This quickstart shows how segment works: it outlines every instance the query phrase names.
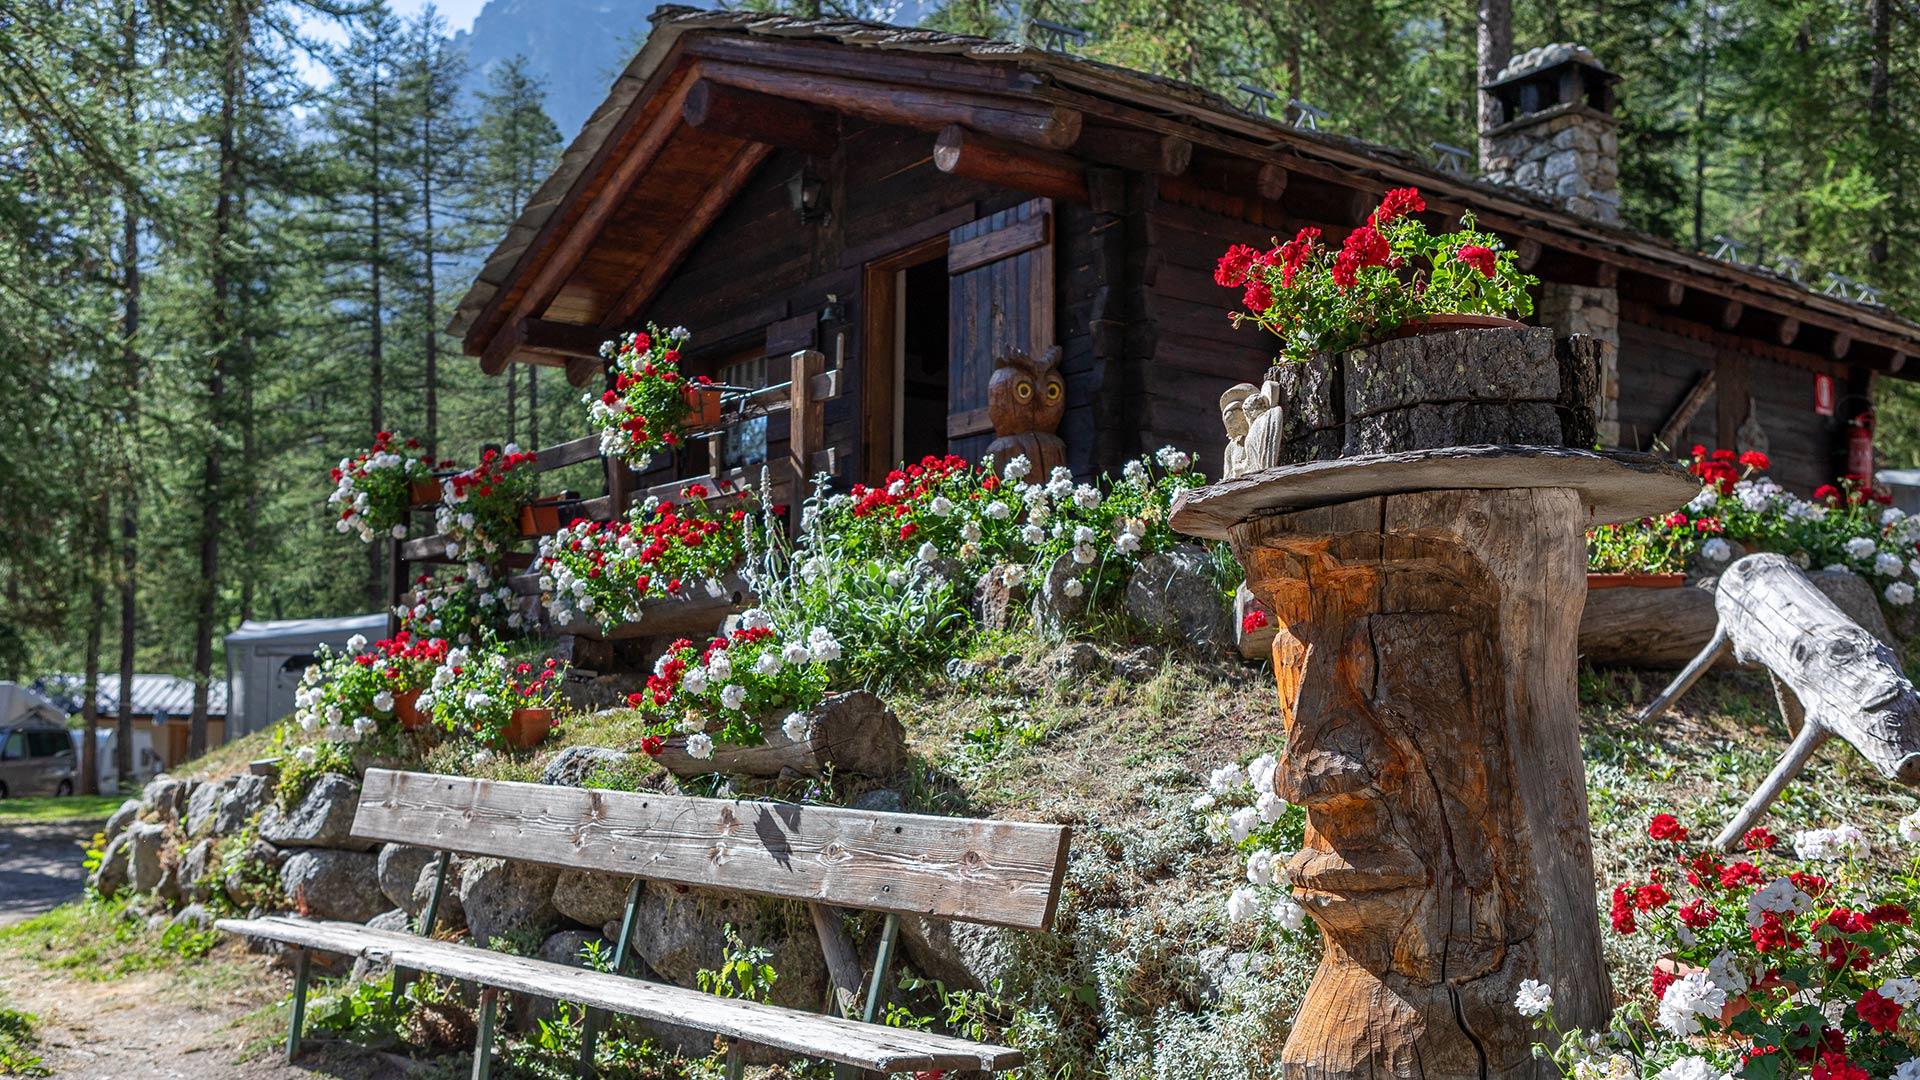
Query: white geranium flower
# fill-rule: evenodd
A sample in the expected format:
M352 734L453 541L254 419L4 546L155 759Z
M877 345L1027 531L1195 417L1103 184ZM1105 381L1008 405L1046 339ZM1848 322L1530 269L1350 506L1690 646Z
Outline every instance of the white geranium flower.
M1149 470L1143 461L1137 459L1126 462L1123 468L1123 479L1128 483L1137 487L1143 486L1149 481Z
M1696 971L1681 977L1670 984L1660 1003L1658 1018L1659 1025L1673 1035L1685 1037L1700 1033L1702 1029L1698 1019L1704 1016L1718 1019L1727 1003L1727 993L1714 984L1706 973Z
M1714 984L1731 995L1739 995L1747 992L1750 987L1750 982L1746 974L1738 968L1738 960L1732 953L1723 950L1708 964L1707 973Z
M1075 562L1082 565L1089 565L1096 561L1099 554L1092 544L1088 543L1075 544L1072 550L1072 556Z
M1227 912L1229 920L1236 923L1246 921L1254 916L1258 906L1257 898L1253 890L1246 888L1237 888L1229 897L1227 903Z
M421 693L416 702L416 708L422 712L431 712L437 700L436 694L429 690Z
M368 640L364 635L356 633L349 638L346 644L346 651L348 655L356 655L365 650L368 644Z
M813 736L814 724L805 714L798 712L792 712L784 720L782 726L783 732L789 740L797 743L808 742Z
M295 760L303 765L313 765L318 757L317 749L309 745L297 747L294 753Z
M984 510L985 515L989 518L996 521L1007 520L1011 515L1011 507L1005 502L996 501L988 503Z
M1771 911L1777 914L1788 915L1802 914L1812 907L1813 901L1811 896L1798 888L1789 878L1781 877L1758 889L1749 896L1747 921L1751 927L1762 924L1762 913Z
M1003 479L1010 483L1017 482L1025 478L1032 468L1032 462L1024 455L1017 455L1008 461L1002 473Z
M885 580L890 588L898 589L905 585L908 579L907 572L899 568L891 568L886 571Z
M1525 979L1520 985L1514 1001L1514 1007L1522 1016L1533 1017L1543 1015L1552 1007L1553 1002L1550 988L1547 984L1531 979Z
M1142 546L1141 538L1129 532L1123 532L1116 538L1115 548L1118 553L1130 555L1138 553Z
M1884 981L1878 989L1878 993L1883 997L1904 1007L1910 1007L1920 1002L1920 981L1906 977L1894 977Z
M1260 824L1260 817L1258 811L1252 808L1241 808L1229 816L1229 826L1233 842L1237 844L1246 839Z
M322 731L322 737L331 742L344 742L349 738L352 729L342 724L334 723L326 726Z
M724 683L731 678L733 673L731 657L724 651L716 651L706 665L706 676L709 683Z
M1086 509L1092 509L1098 506L1100 501L1100 495L1097 489L1090 485L1083 484L1076 487L1073 493L1073 501L1079 506Z
M1854 825L1844 823L1830 828L1809 830L1795 833L1792 839L1796 855L1801 859L1820 861L1840 861L1865 855L1869 847L1864 833Z
M1290 897L1282 896L1271 907L1271 917L1286 931L1299 931L1305 926L1306 913L1303 907Z
M1902 840L1910 844L1920 843L1920 809L1902 818L1897 825L1897 830Z
M1913 1058L1899 1064L1891 1075L1891 1080L1920 1080L1920 1058Z
M1276 867L1274 853L1263 848L1252 852L1248 858L1245 876L1250 883L1257 886L1273 885L1275 878Z
M1883 591L1883 595L1888 602L1895 606L1906 606L1912 603L1915 597L1915 590L1913 585L1903 580L1889 583Z
M1715 488L1704 488L1684 507L1690 515L1697 515L1717 505L1719 494Z
M376 693L371 700L375 710L384 712L392 711L394 704L394 695L389 691L383 690Z
M789 641L783 645L780 651L780 659L788 664L797 666L807 663L810 657L807 647L802 643L795 641Z
M976 543L980 541L984 534L978 523L972 520L968 520L963 523L961 531L962 540L970 543Z
M757 606L746 610L741 616L741 624L744 628L754 630L772 627L772 619L769 613Z
M691 665L682 673L681 688L684 692L696 695L704 693L708 687L708 670L697 665Z
M1655 1080L1720 1080L1724 1073L1701 1056L1685 1056L1674 1061L1655 1074Z
M1847 540L1843 546L1846 553L1850 558L1857 560L1864 560L1872 557L1878 550L1877 544L1870 537L1858 536Z
M836 637L825 627L816 626L809 632L806 647L814 663L829 663L838 661L842 655L842 649Z
M783 665L783 659L779 652L770 649L761 653L756 659L753 669L756 673L765 676L773 675L779 672Z
M1247 780L1247 775L1237 763L1231 763L1213 770L1209 775L1207 783L1209 791L1215 794L1224 794L1232 790Z
M1888 551L1882 551L1874 557L1874 572L1880 576L1889 577L1900 577L1905 569L1905 563L1898 554Z
M1210 810L1216 803L1216 797L1208 793L1204 793L1195 797L1190 805L1194 812L1204 812Z
M1727 541L1719 537L1714 537L1707 540L1701 547L1701 553L1704 558L1713 562L1725 562L1731 557L1731 548Z
M929 540L923 543L917 551L917 556L921 562L930 564L936 561L940 554L939 549Z
M1030 546L1037 546L1043 543L1046 538L1045 530L1039 526L1034 524L1024 525L1021 531L1021 540Z
M325 717L328 723L332 725L337 725L343 722L344 718L344 713L341 707L337 704L331 704L325 711Z
M1078 599L1085 593L1085 585L1077 578L1070 578L1062 586L1062 591L1065 596Z
M363 739L377 730L378 726L377 722L368 716L360 716L355 718L352 726L353 736L356 741Z
M1180 472L1185 471L1191 462L1191 456L1170 445L1162 448L1156 452L1155 458L1162 467L1173 472Z
M714 749L713 739L705 733L694 733L687 737L685 748L690 757L700 760L706 760L712 757Z
M944 518L950 516L955 508L955 504L945 496L936 496L928 505L928 510L937 517Z
M1882 527L1891 527L1898 524L1907 516L1906 512L1897 507L1888 507L1882 511L1879 521Z
M1289 805L1282 799L1272 792L1268 791L1261 794L1256 801L1256 809L1259 813L1262 820L1269 824L1277 822L1285 813Z
M738 684L727 684L720 692L721 705L728 710L739 711L744 703L746 696L746 689Z

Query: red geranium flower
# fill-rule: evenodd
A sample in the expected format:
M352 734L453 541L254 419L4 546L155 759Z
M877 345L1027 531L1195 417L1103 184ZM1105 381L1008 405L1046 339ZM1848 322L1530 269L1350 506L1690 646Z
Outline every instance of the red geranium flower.
M1250 271L1259 263L1261 256L1257 250L1245 244L1235 244L1230 246L1217 262L1214 278L1215 282L1224 287L1239 287L1246 282Z
M1633 896L1630 884L1623 883L1615 886L1613 891L1610 912L1610 921L1615 932L1625 935L1636 933L1637 927L1633 911Z
M1882 996L1875 990L1868 990L1861 997L1855 1007L1857 1014L1873 1029L1884 1034L1895 1032L1902 1009L1900 1005Z
M1413 187L1389 189L1383 196L1380 205L1369 218L1369 223L1376 226L1388 223L1408 213L1426 210L1426 205L1420 191Z
M1688 839L1688 830L1680 824L1677 818L1672 813L1661 813L1656 815L1649 821L1648 834L1652 839L1671 842L1683 842Z
M1269 622L1268 616L1264 611L1257 609L1252 609L1244 616L1242 625L1243 633L1252 633L1267 626Z
M1490 248L1477 245L1465 245L1456 252L1456 259L1478 271L1484 277L1490 279L1495 276L1497 269L1497 254Z
M1766 827L1751 828L1743 837L1742 844L1749 850L1760 851L1773 849L1779 841Z

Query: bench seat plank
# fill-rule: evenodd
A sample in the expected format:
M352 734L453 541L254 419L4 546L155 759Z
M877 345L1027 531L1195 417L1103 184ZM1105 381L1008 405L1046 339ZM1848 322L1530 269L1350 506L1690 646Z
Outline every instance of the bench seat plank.
M348 923L318 921L286 916L269 916L255 919L221 919L215 924L222 931L350 956L362 956L408 968L705 1031L809 1057L822 1058L881 1073L941 1069L1005 1070L1023 1063L1017 1050L937 1034L883 1026L716 996L693 990Z
M861 811L819 806L622 792L373 769L367 771L352 832L357 839L381 840L846 907L982 923L1026 930L1046 930L1055 916L1070 832L1061 825Z

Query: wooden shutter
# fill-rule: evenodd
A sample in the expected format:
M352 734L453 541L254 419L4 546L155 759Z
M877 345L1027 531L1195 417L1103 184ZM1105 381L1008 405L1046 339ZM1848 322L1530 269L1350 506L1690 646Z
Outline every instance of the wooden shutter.
M974 460L983 455L993 436L986 395L995 357L1015 348L1037 355L1055 344L1054 266L1051 200L1042 198L1027 202L949 231L949 383L948 438L950 451Z

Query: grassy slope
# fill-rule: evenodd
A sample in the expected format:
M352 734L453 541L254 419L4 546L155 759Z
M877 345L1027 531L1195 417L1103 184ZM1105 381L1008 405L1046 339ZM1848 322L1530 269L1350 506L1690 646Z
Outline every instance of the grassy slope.
M1000 1000L973 1002L973 1013L1004 1029L1052 1073L1067 1065L1074 1076L1150 1077L1180 1075L1243 1076L1276 1053L1312 965L1313 942L1225 921L1221 904L1243 869L1231 852L1201 835L1187 806L1210 768L1279 748L1283 738L1266 667L1167 658L1151 676L1129 680L1106 672L1062 683L1047 674L1048 645L1018 636L984 641L973 650L980 672L960 682L945 678L888 695L907 728L917 765L905 792L910 808L942 813L1048 819L1075 824L1075 859L1058 933L1012 941ZM1653 812L1672 809L1699 832L1718 827L1770 767L1787 742L1764 678L1750 672L1709 676L1674 712L1651 725L1635 725L1631 711L1658 690L1660 676L1587 672L1581 677L1582 721L1598 875L1609 882L1644 870L1644 822ZM1883 844L1914 798L1881 780L1843 745L1832 744L1779 803L1769 822L1778 832L1851 820ZM558 738L532 755L498 757L475 770L500 778L529 779L566 744L630 746L632 726L622 712L576 718ZM216 752L205 764L214 772L231 772L269 748L257 737ZM1617 986L1636 988L1649 960L1608 942ZM777 784L756 794L850 799L859 791ZM451 771L464 765L445 747L417 767ZM665 780L644 768L618 786L659 787ZM1222 963L1259 977L1222 980Z
M92 820L105 821L125 799L119 795L92 796L77 795L62 797L29 797L0 801L0 827L19 825Z

